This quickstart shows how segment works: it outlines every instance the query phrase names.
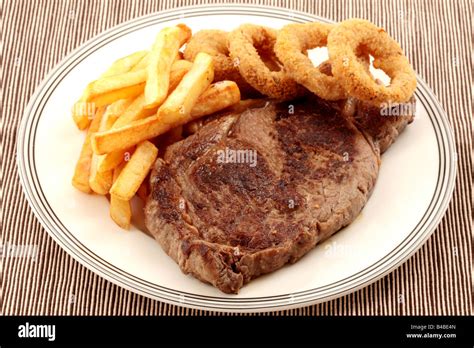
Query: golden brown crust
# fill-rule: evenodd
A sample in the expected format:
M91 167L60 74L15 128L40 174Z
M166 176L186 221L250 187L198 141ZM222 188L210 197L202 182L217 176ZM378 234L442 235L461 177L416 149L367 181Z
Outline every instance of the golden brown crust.
M314 66L310 59L303 53L309 49L326 46L327 37L333 25L324 24L313 22L315 23L295 24L290 24L282 28L278 33L275 48L275 52L288 74L298 82L320 97L327 100L339 100L346 98L346 92L336 77L323 73L319 68Z
M249 24L244 24L229 34L229 47L230 55L238 64L239 71L246 81L261 93L275 99L284 100L292 99L304 93L304 89L300 86L283 70L273 71L268 66L262 59L258 51L274 54L273 50L276 39L276 30L266 27Z
M376 105L386 102L407 102L416 90L416 76L408 60L397 42L388 35L384 30L365 20L357 19L351 19L340 23L331 30L328 37L328 50L334 76L340 80L349 95ZM371 54L374 58L373 67L381 69L392 79L389 86L380 85L366 73L363 65L357 60L357 52L362 46L367 54Z
M306 51L314 48L326 46L328 34L334 26L326 24L314 22L315 23L295 24L290 24L284 27L278 32L277 39L275 46L275 52L279 59L283 64L285 70L299 83L318 96L326 100L339 100L347 98L347 93L343 86L337 77L333 76L330 61L325 62L316 68L307 56ZM367 71L369 66L369 56L364 52L357 52L357 58L364 66Z

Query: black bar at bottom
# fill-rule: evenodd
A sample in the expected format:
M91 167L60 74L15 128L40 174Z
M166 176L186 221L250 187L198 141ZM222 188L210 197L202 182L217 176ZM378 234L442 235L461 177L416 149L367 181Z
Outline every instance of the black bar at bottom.
M45 346L61 344L127 344L135 346L147 343L166 345L174 344L195 345L209 345L216 344L220 346L253 344L257 345L276 344L294 347L303 344L323 346L328 344L351 345L376 345L433 346L443 345L472 347L474 327L472 317L300 317L254 316L158 317L45 317L5 316L0 318L0 344L2 348L20 344L24 345Z

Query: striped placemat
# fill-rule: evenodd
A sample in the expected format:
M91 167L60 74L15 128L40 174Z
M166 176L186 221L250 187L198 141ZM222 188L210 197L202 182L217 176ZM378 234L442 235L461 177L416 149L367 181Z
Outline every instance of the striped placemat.
M133 293L104 280L75 261L52 240L35 218L24 197L18 178L15 151L17 129L27 102L40 82L53 67L71 51L102 31L133 18L173 7L214 3L214 1L112 1L94 0L72 1L61 0L47 1L12 0L1 3L3 26L2 35L2 192L2 314L48 315L72 314L79 315L209 315L209 312L187 309L158 302ZM312 1L244 1L248 3L275 6L307 12L339 21L351 17L365 18L383 27L400 42L415 69L431 86L447 113L455 132L458 158L458 177L453 198L446 215L438 228L422 249L395 271L372 285L350 295L326 303L278 313L294 315L463 315L472 314L472 160L470 153L472 146L472 63L470 54L472 25L471 21L472 1L348 1L316 0ZM38 253L36 259L17 257L5 257L7 248L35 247Z

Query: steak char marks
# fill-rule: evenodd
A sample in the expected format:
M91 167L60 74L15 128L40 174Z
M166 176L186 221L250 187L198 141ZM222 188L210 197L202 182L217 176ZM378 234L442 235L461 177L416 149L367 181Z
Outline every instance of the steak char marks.
M366 203L377 178L381 154L413 117L382 117L377 110L358 103L352 116L342 117L339 105L314 98L292 104L276 104L269 101L265 107L251 108L241 113L224 115L206 124L196 133L168 148L163 159L158 159L151 175L151 193L147 201L145 212L147 227L164 249L179 265L182 271L211 284L226 293L237 293L242 286L260 275L274 271L289 263L294 263L317 244L353 221ZM243 154L255 153L255 162L236 161L232 156L223 161L222 155L236 150Z

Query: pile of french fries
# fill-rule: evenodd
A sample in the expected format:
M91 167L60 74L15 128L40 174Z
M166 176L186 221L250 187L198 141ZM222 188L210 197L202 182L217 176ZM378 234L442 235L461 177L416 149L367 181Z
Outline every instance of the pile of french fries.
M222 81L213 83L214 75L212 57L204 53L199 53L193 62L182 59L180 48L188 42L192 34L188 26L180 25L165 28L159 32L150 50L139 51L117 60L96 80L88 84L79 100L75 104L72 111L73 119L79 129L87 131L80 155L76 165L72 181L73 186L86 193L93 193L110 197L110 216L116 224L125 229L129 229L132 217L130 200L136 195L145 201L148 187L146 179L158 155L158 149L154 142L156 137L165 134L172 134L174 139L180 139L182 125L227 108L240 102L240 90L234 81Z

